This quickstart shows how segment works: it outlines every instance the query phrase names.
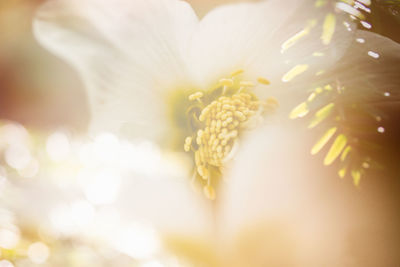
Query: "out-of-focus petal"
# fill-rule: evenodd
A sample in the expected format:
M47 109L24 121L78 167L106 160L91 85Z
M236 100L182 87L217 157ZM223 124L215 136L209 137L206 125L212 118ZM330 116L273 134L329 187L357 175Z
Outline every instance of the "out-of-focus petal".
M115 170L115 176L108 177L117 181L117 194L111 203L93 203L93 195L83 197L81 188L72 185L66 186L57 185L44 180L37 180L22 188L10 187L4 196L1 207L10 208L17 214L20 220L28 225L41 225L49 232L62 235L74 237L78 236L81 240L94 239L114 243L118 246L127 242L127 246L131 243L135 244L133 251L140 249L140 240L126 240L130 238L144 238L143 242L159 243L163 241L187 240L195 244L209 238L213 227L211 215L210 202L206 201L202 195L194 193L187 180L170 175L146 175L135 173L121 175ZM94 189L101 187L101 190L93 191L97 199L103 197L99 194L108 194L107 189L114 190L113 185L110 179L108 189L102 181L93 181ZM135 226L139 226L148 232L136 236L131 231L137 232ZM129 247L120 249L129 254ZM133 236L123 237L125 232ZM144 250L147 244L142 244Z
M134 178L126 181L121 193L121 197L117 199L116 206L123 219L129 222L139 222L153 227L159 234L160 241L163 243L165 249L175 255L188 259L192 262L200 262L209 266L216 260L212 235L214 231L212 208L212 202L208 201L200 192L195 192L189 185L188 179L174 179L170 177L146 177L142 178Z
M165 122L160 119L165 111L164 94L175 82L181 82L186 76L186 64L182 55L191 34L198 21L196 16L190 6L182 1L166 0L134 1L120 0L116 1L96 0L79 1L75 0L52 0L43 5L38 11L34 24L34 31L37 38L43 45L66 60L78 69L89 91L88 95L93 117L93 128L115 130L125 123L129 126L140 127L140 132L148 136L155 135Z
M389 202L382 195L382 188L369 189L364 193L359 192L349 183L345 184L328 169L322 167L321 158L312 158L309 151L313 138L297 127L287 127L282 125L282 127L269 126L250 137L228 175L226 189L221 192L221 217L219 222L225 242L232 245L233 255L238 255L236 262L246 263L252 266L358 266L362 262L380 262L388 256L386 250L392 246L391 237L385 234L391 212L390 208L381 209ZM376 237L376 232L384 236L378 248L373 241ZM372 202L378 205L371 207Z
M116 203L117 207L128 221L141 221L148 222L164 232L185 236L200 237L205 234L210 233L212 225L211 211L210 202L207 202L202 195L193 191L187 179L180 178L164 177L142 177L127 179L124 184L119 198Z

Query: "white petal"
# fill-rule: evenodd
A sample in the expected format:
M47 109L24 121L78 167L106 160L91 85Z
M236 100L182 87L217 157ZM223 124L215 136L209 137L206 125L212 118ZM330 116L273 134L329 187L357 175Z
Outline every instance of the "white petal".
M212 225L211 207L200 193L197 193L190 187L187 179L168 177L131 177L126 180L119 198L116 204L118 209L127 221L137 221L148 222L158 229L165 233L178 234L184 236L200 237L205 234L210 233Z
M190 50L200 82L211 83L217 79L234 71L243 68L249 56L254 56L258 54L259 50L254 54L254 48L263 45L265 46L270 37L271 33L285 21L294 11L297 5L295 1L289 1L284 5L279 3L279 1L263 1L260 3L248 3L234 4L218 7L207 14L200 22L197 32L193 37L191 50Z
M383 210L379 207L388 201L382 197L382 188L366 189L361 192L352 186L350 181L346 183L338 178L336 174L323 167L321 159L311 157L309 151L313 141L312 136L294 127L275 127L270 126L254 135L238 157L227 181L227 186L222 198L220 227L225 231L225 237L229 244L236 244L236 254L256 262L269 263L273 262L272 266L342 266L346 265L365 260L377 262L385 257L385 249L390 248L390 239L381 240L383 248L380 252L371 254L367 251L378 249L373 241L374 237L367 236L371 232L384 234L390 224L384 220L392 213L391 208ZM246 254L253 245L244 241L253 240L259 246L252 253ZM358 255L353 255L349 246L356 248ZM273 255L268 251L269 247L273 248ZM372 207L370 203L380 203ZM259 266L254 263L248 266Z
M130 224L139 223L154 228L159 234L175 235L193 238L204 237L211 232L212 223L211 216L211 207L204 198L202 194L194 192L187 179L166 174L158 175L146 175L130 172L123 176L116 169L111 173L109 168L101 168L90 170L76 180L82 184L83 188L77 185L65 185L50 183L48 177L34 181L27 186L18 187L10 186L2 197L2 206L9 208L16 213L18 217L35 225L45 225L50 230L54 229L68 235L78 235L82 238L90 236L96 239L114 235L120 228ZM83 218L78 217L71 209L71 204L83 201L94 208L99 219L88 221L82 226ZM114 194L112 201L106 204L93 201L104 197L107 193ZM98 180L91 180L91 184L83 184L85 179L91 179L91 174ZM100 175L105 173L113 176L105 177L108 181L104 181ZM81 195L84 190L87 200ZM161 170L158 166L152 169ZM91 191L85 191L90 187Z
M217 79L238 69L243 69L249 73L249 78L254 79L260 76L269 79L272 83L268 91L274 90L278 92L283 85L281 80L285 73L298 64L308 64L309 68L306 73L308 78L323 67L328 67L341 57L351 40L351 33L341 24L343 17L337 18L335 30L329 45L323 43L321 39L324 19L329 12L334 12L331 4L324 8L314 8L314 1L285 1L274 0L248 4L240 4L220 7L212 11L201 20L197 34L193 38L193 46L190 51L195 63L199 82L212 83ZM309 34L302 38L286 51L281 54L282 44L310 24L312 19L316 19L316 24L310 30ZM320 58L313 56L313 52L324 52L325 56Z
M66 60L78 69L89 91L89 101L91 105L94 126L98 126L102 129L118 129L124 122L141 127L140 132L150 136L161 127L165 120L164 92L177 82L181 82L186 76L186 64L182 55L193 29L197 24L197 18L188 4L182 1L166 0L139 0L135 1L121 0L116 1L98 0L53 0L40 7L34 22L35 35L42 44Z

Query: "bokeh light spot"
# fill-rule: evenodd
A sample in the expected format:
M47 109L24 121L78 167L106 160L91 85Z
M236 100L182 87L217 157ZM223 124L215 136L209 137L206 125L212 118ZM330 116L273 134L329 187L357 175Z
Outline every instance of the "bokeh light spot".
M34 263L40 264L46 262L50 254L49 248L44 243L40 242L37 242L30 245L27 252L29 259Z
M13 229L8 229L2 228L4 229L0 229L0 247L7 249L11 249L15 247L19 242L20 238L20 234L18 229L17 228Z
M6 260L0 260L0 267L14 267L14 266L10 261Z
M27 147L24 146L20 144L13 144L6 149L5 154L5 159L8 165L18 170L23 169L27 167L31 160L31 157L30 152Z
M155 254L158 250L160 246L160 242L156 234L155 230L147 226L140 224L132 224L125 229L121 230L116 236L114 241L114 245L119 251L137 259L143 259L148 258Z
M70 152L70 142L68 138L64 133L60 132L56 132L49 136L46 143L46 150L49 156L52 160L56 162L61 161L67 158Z

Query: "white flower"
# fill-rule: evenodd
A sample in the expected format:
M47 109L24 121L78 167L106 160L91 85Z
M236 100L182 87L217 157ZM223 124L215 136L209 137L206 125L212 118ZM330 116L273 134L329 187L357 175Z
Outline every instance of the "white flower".
M91 128L143 136L166 143L177 142L181 150L191 151L195 167L194 175L204 186L206 195L214 198L214 189L223 171L226 163L234 153L239 137L260 119L260 115L280 107L277 112L286 118L289 112L306 94L311 85L332 83L339 78L342 83L348 80L364 78L352 76L346 67L359 65L359 60L366 60L365 47L375 47L375 41L383 40L371 33L354 30L348 16L334 12L334 2L322 1L275 0L223 6L213 10L200 20L186 2L171 0L120 0L116 1L98 0L52 0L45 4L38 12L34 25L35 35L42 44L69 62L78 69L87 88L92 116ZM366 40L364 47L352 44L356 38ZM378 51L368 51L372 61L377 59Z
M205 201L202 197L194 193L187 183L175 179L161 178L128 179L119 200L115 205L125 221L152 223L160 235L162 248L192 263L183 266L361 266L364 261L378 264L383 261L396 262L395 252L387 252L398 239L392 239L386 231L396 225L391 219L397 207L386 204L392 198L385 193L385 187L379 186L359 191L349 184L345 187L342 180L332 178L332 173L327 171L322 165L316 164L312 157L304 152L314 140L306 131L299 131L293 125L266 126L252 134L236 157L242 164L236 164L227 174L229 183L220 188L219 197L216 202ZM381 240L378 244L373 240Z

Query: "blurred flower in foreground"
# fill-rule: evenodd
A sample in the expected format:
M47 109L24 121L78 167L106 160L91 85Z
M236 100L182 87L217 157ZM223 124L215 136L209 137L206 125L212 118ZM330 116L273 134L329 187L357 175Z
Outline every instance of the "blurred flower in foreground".
M36 263L59 266L129 266L136 263L140 266L152 263L162 266L195 266L200 263L207 266L319 265L336 266L354 262L360 259L348 256L347 234L349 229L358 227L360 220L375 216L374 210L351 212L358 202L355 194L345 194L343 188L326 186L326 182L334 179L319 179L327 174L311 162L310 157L297 160L304 152L312 139L304 132L283 126L264 128L249 136L237 158L241 164L236 164L228 174L229 183L220 190L220 199L212 204L193 192L181 173L166 163L166 154L161 157L157 146L145 141L128 143L109 133L100 134L91 142L70 139L64 132L58 131L45 138L30 135L22 125L8 123L0 128L3 139L29 143L34 139L43 145L34 151L27 149L41 163L40 174L30 179L17 179L18 174L9 169L8 179L10 183L1 197L1 203L16 214L0 209L0 245L2 256L17 266L31 266ZM14 132L12 139L8 132ZM291 168L284 168L290 162ZM274 189L266 193L266 188ZM321 199L321 189L324 195Z
M110 239L123 252L136 258L149 248L159 251L167 251L178 257L185 266L377 266L380 262L394 263L399 257L389 248L399 243L398 238L385 235L386 227L394 227L385 219L390 218L392 209L385 207L385 198L380 193L368 197L371 202L362 201L352 188L346 188L328 175L323 166L314 165L311 155L304 157L304 152L314 139L305 131L294 131L295 127L286 125L268 126L248 136L248 140L238 154L236 159L242 164L236 164L227 174L229 182L218 189L219 197L213 206L199 195L194 193L184 180L150 177L129 180L116 206L126 220L131 222L140 221L158 230L156 242L153 235L147 236L148 232L147 227L137 232L141 228L125 229L112 232ZM382 241L379 247L373 241L378 235ZM104 231L96 233L97 237L104 235ZM377 203L373 208L368 203ZM141 243L138 249L138 239ZM214 208L212 213L210 207Z
M112 130L124 134L146 136L191 153L194 164L194 179L203 185L205 194L211 199L215 198L215 189L226 166L237 150L238 144L245 132L258 126L264 117L271 117L273 111L286 117L299 99L305 97L309 88L318 85L336 87L337 80L344 84L355 77L343 77L343 68L333 75L324 76L336 63L342 66L347 63L358 64L357 60L369 56L377 58L378 52L371 51L361 56L358 48L351 45L355 38L362 38L369 46L382 37L354 30L350 17L338 11L343 10L351 14L352 9L331 1L263 1L259 3L230 5L217 8L199 20L187 3L180 1L157 0L128 2L123 0L116 2L90 0L85 2L77 1L54 0L49 2L40 9L34 24L36 36L41 43L70 62L79 70L88 89L92 111L92 129Z

